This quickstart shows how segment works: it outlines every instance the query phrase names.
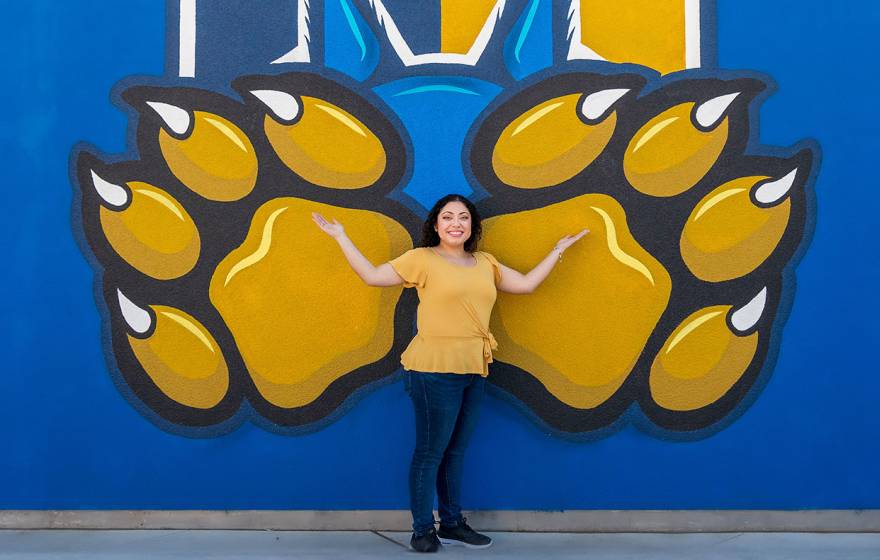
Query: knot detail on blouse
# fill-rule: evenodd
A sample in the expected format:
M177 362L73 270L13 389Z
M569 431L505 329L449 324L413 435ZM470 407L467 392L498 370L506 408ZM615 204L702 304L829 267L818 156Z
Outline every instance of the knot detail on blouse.
M496 350L498 346L496 339L490 331L484 331L482 337L483 341L484 375L488 375L488 363L492 363L493 359L492 350Z

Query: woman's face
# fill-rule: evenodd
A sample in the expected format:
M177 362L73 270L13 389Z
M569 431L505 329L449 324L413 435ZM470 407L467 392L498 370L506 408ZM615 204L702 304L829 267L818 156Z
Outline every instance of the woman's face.
M471 215L464 203L457 201L450 201L439 212L435 228L440 238L441 245L446 245L454 248L463 247L464 243L468 240L471 234Z

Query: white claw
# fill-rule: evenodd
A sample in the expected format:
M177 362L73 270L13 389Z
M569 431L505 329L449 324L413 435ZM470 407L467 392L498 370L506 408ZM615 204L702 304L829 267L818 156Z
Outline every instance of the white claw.
M188 112L180 107L160 102L151 102L149 101L145 103L152 108L162 119L169 128L175 133L179 135L185 134L189 128L191 120Z
M250 92L267 106L277 117L283 121L291 121L295 119L299 113L300 109L299 103L294 96L288 93L275 90L254 90Z
M629 89L608 89L596 92L586 96L581 106L581 112L588 120L595 120L602 116L607 110L611 106L631 90Z
M740 93L737 92L716 97L705 102L698 106L696 110L696 120L699 125L704 128L710 128L716 124L721 118L729 106Z
M754 192L755 199L762 204L772 204L777 202L783 198L789 191L794 183L798 169L796 168L781 178L774 181L763 183Z
M765 286L754 298L742 307L735 311L731 316L731 324L737 331L744 332L752 328L760 319L763 313L765 307L767 294L767 289Z
M310 62L310 53L308 47L309 47L308 43L302 43L297 46L280 57L271 61L271 64L294 63L306 63Z
M152 322L150 315L146 310L137 306L131 301L117 288L117 295L121 312L126 322L133 331L139 334L146 333L151 326Z
M108 182L95 173L96 172L90 169L93 184L97 193L104 201L112 206L121 207L128 203L129 199L128 192L122 186Z

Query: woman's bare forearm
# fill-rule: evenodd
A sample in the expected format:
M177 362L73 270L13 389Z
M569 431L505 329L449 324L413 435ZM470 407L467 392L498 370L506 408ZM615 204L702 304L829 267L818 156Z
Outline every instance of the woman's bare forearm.
M559 240L547 256L526 274L522 274L501 264L501 282L498 289L510 293L532 293L544 281L560 259L565 250L588 233L589 229L585 228L578 233L566 236Z
M559 261L561 254L560 250L555 248L549 252L547 256L525 275L527 289L529 293L533 292L548 276Z
M371 286L391 286L401 284L402 280L391 267L386 263L376 267L366 258L345 233L343 233L335 238L349 264L356 274L367 284Z
M540 284L544 281L555 266L559 259L561 252L558 248L554 248L550 253L531 270L527 273L523 274L502 264L502 277L499 289L507 293L518 294L528 294L534 292Z

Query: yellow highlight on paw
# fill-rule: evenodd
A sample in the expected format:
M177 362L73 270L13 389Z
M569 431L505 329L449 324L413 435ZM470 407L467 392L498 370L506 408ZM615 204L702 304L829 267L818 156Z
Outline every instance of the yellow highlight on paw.
M400 224L377 212L338 207L296 198L279 198L266 203L257 210L244 243L218 265L210 284L210 298L228 326L257 389L266 400L279 407L292 408L308 404L322 394L331 383L354 370L384 357L392 347L395 308L403 287L381 288L369 287L354 273L333 241L312 223L311 213L316 212L345 224L346 231L372 263L384 263L412 247L410 236Z
M578 117L580 94L571 94L548 100L528 110L509 124L502 132L493 150L492 165L499 179L509 185L521 188L540 188L556 185L571 178L588 166L603 150L608 143L614 131L617 118L614 112L597 124L586 124Z
M670 108L650 120L632 138L624 155L623 167L627 180L637 190L645 194L661 197L674 196L689 189L702 179L718 159L728 139L728 118L724 117L712 130L705 132L695 127L691 120L691 115L697 105L689 101Z
M229 377L227 364L217 343L200 322L183 311L167 306L156 305L151 307L155 315L156 324L152 334L148 338L143 339L128 335L128 339L134 354L146 373L163 393L176 402L194 408L207 409L217 405L228 392Z
M194 111L191 135L184 139L175 138L163 129L159 131L160 148L170 170L184 185L207 199L218 201L232 201L241 199L252 191L256 182L258 167L256 153L249 139L236 125L226 119L208 112Z
M386 167L386 155L384 147L378 137L356 117L332 103L312 97L302 96L302 116L293 124L281 124L269 115L265 116L264 129L268 140L284 164L302 178L314 184L328 188L355 189L370 186L380 178Z
M528 270L541 260L560 237L588 228L590 233L570 248L549 277L534 293L527 296L499 294L491 328L498 341L497 359L517 366L535 376L559 400L574 407L585 409L594 408L606 401L618 390L636 362L668 302L671 289L670 276L660 263L639 245L629 231L624 210L617 201L607 195L587 194L543 208L490 218L483 222L484 247L507 265L519 270Z
M162 280L177 278L187 273L196 265L200 252L200 236L195 224L184 208L169 194L163 190L143 182L127 182L131 194L130 204L121 210L115 210L102 205L99 210L101 226L107 240L122 259L146 275Z
M726 318L732 306L712 306L698 311L687 317L673 332L656 357L651 368L649 381L651 393L656 403L666 409L680 411L696 410L713 403L723 396L736 382L748 368L757 350L758 332L743 337L733 333L727 325Z
M734 179L711 191L693 210L683 229L680 241L681 254L689 269L700 279L712 282L719 282L743 276L755 269L773 253L787 228L790 214L790 200L786 198L774 206L766 207L758 206L752 201L751 194L754 186L770 178L765 176L754 176Z

